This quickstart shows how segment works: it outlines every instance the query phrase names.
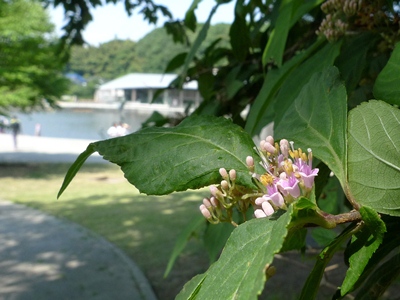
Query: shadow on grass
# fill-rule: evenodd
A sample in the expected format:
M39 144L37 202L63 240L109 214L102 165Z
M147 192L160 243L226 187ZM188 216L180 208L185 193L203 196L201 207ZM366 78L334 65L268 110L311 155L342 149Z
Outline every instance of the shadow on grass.
M149 196L132 193L115 194L111 195L107 193L92 194L87 197L79 197L63 201L63 197L59 201L50 202L34 201L25 203L31 206L49 212L54 215L73 221L103 236L121 249L137 263L149 280L159 299L173 299L187 281L194 276L207 270L209 263L207 255L200 239L193 239L189 241L188 246L177 261L170 275L164 280L163 275L178 236L188 223L199 214L198 207L203 195L197 190L163 196Z
M89 299L101 297L105 299L145 299L140 296L140 292L147 292L146 286L142 291L140 285L135 285L132 279L131 267L124 256L123 258L116 249L97 236L79 226L75 226L69 222L64 222L35 210L17 205L2 204L0 218L0 237L1 243L0 252L1 262L0 275L2 279L0 283L0 299ZM140 280L139 276L134 278Z

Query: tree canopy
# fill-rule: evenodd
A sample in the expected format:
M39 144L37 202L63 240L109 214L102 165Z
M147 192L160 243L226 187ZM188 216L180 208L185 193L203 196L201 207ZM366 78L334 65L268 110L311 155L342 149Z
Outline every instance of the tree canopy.
M52 34L54 29L45 10L40 3L29 0L0 1L0 89L2 96L0 100L0 107L4 110L16 106L25 109L41 105L45 102L52 105L66 91L67 82L62 75L65 61L57 39Z
M75 72L87 78L91 78L96 77L105 80L110 80L131 72L158 73L163 73L170 60L178 54L189 50L189 46L175 43L166 33L165 28L156 28L137 42L129 40L120 40L116 39L96 46L87 45L83 46L73 46L67 69L68 71ZM200 49L200 53L204 51L208 45L217 39L221 38L220 45L222 46L229 47L229 42L228 35L230 26L227 24L218 24L210 27L208 36ZM189 33L189 42L193 42L195 38L195 33Z

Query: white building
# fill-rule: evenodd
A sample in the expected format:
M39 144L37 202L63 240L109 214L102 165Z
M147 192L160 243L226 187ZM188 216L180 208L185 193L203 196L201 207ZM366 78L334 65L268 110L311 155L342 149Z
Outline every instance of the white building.
M188 83L183 86L183 90L167 89L153 100L155 93L160 89L167 88L170 83L178 76L174 74L157 74L135 73L131 73L108 82L102 85L96 90L94 98L95 102L110 103L121 102L143 104L161 104L170 107L186 107L189 103L197 107L202 99L197 89L197 82L193 81Z

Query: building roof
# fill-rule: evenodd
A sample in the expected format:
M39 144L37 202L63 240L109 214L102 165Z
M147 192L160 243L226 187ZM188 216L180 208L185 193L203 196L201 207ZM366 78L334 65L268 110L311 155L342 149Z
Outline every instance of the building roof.
M152 88L156 89L165 88L178 76L175 74L159 74L137 73L131 73L108 82L100 86L98 90L121 89L140 89L142 88L147 89ZM197 82L194 81L184 84L184 89L188 89L197 90Z

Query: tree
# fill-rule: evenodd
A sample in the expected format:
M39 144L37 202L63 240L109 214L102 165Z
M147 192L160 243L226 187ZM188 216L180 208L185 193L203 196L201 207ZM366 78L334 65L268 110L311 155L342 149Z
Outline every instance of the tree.
M68 71L75 72L87 78L92 78L96 77L105 80L110 80L131 72L140 72L142 68L140 61L136 52L136 43L129 40L115 40L96 46L74 46L71 50L71 56L67 68Z
M142 70L147 73L161 73L165 71L167 65L175 56L188 51L195 38L195 33L198 33L202 29L202 24L200 24L194 33L186 29L187 33L188 43L187 45L176 43L168 36L165 28L159 28L154 30L138 41L136 51L137 55L141 60ZM217 39L221 39L220 46L229 47L228 35L230 26L227 24L216 24L218 25L211 26L207 37L199 49L199 53L203 53L208 46Z
M126 40L115 40L95 46L88 45L82 46L72 45L70 58L67 67L67 71L77 73L87 78L92 78L96 77L105 80L110 80L131 72L158 73L164 72L169 61L178 54L189 50L189 46L174 43L166 33L165 28L157 28L145 36L137 42ZM221 39L220 44L225 47L229 47L229 39L228 41L229 28L229 24L218 24L210 27L208 36L199 51L203 53L207 46L217 39ZM195 34L188 32L189 42L192 43L195 38Z
M16 0L14 1L4 1L0 3L0 89L2 96L0 100L0 108L19 107L25 109L42 105L44 100L53 106L57 98L61 96L67 87L67 82L61 74L64 66L63 57L56 39L52 38L53 27L43 7L37 2L25 0Z
M303 288L300 299L315 299L326 267L332 257L344 244L346 248L344 255L349 267L342 284L332 298L338 300L351 293L358 299L378 299L400 273L398 231L400 212L400 124L398 71L400 67L399 6L398 1L366 1L344 0L312 1L289 0L261 2L236 0L235 21L230 28L231 50L213 43L199 56L199 48L206 38L210 19L204 25L186 54L175 57L173 67L180 68L180 78L172 84L179 86L187 80L196 79L204 100L202 105L175 128L146 128L125 137L92 143L77 159L68 172L59 194L63 192L88 157L95 152L121 167L127 179L143 193L161 195L210 185L210 196L202 201L200 211L210 224L227 222L235 226L218 260L205 273L192 278L176 299L234 299L256 299L263 289L266 280L273 280L275 254L295 249L304 251L306 232L316 227L333 237L327 241L316 238L324 246ZM274 137L262 138L258 147L254 147L253 138L271 121L274 125ZM199 1L194 1L183 22L173 26L195 27L194 9ZM208 235L225 236L220 230L206 231ZM345 228L337 235L331 230L343 224ZM217 1L211 15L226 1ZM219 253L219 244L210 246L213 253ZM249 107L249 114L243 114L244 107ZM231 120L209 115L228 116Z

